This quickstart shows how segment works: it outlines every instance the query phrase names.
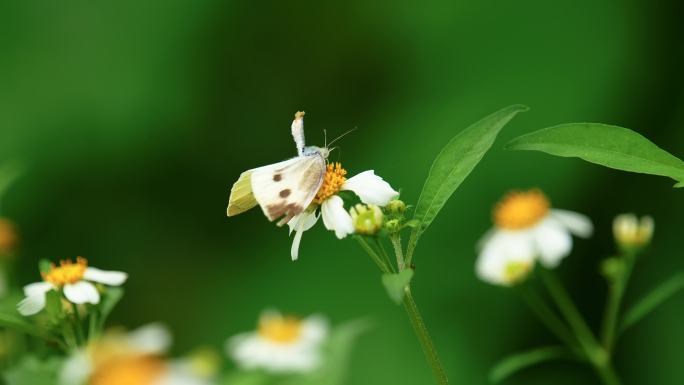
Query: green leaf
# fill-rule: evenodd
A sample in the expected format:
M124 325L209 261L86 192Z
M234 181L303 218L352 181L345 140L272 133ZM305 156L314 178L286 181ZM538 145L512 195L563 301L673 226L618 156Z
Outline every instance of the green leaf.
M61 366L61 360L55 357L49 359L44 361L32 356L27 356L18 365L9 370L7 370L3 376L8 385L57 385L58 381L59 373Z
M2 312L0 315L0 327L16 330L24 333L34 335L39 335L35 329L34 325L19 315L7 312Z
M409 284L414 274L413 269L406 269L398 273L391 273L383 274L382 279L383 284L385 287L390 298L397 304L401 304L405 293L405 289Z
M452 138L437 156L432 165L417 203L413 220L418 220L421 224L413 230L408 244L407 261L410 263L416 245L420 237L429 226L450 197L480 161L492 145L500 131L517 113L527 111L528 107L521 105L512 105L492 114L473 124Z
M684 288L684 273L680 272L667 280L658 286L634 305L626 312L621 325L620 331L623 332L638 322L652 311L658 306Z
M561 359L572 359L576 357L566 348L561 346L551 346L538 348L523 352L513 354L498 362L490 372L489 378L492 383L497 383L524 369L544 362Z
M593 163L620 170L670 177L679 183L674 187L684 187L684 162L656 145L643 136L631 130L616 126L594 123L570 123L547 128L521 136L508 143L507 148L514 150L536 150L563 157L577 157Z

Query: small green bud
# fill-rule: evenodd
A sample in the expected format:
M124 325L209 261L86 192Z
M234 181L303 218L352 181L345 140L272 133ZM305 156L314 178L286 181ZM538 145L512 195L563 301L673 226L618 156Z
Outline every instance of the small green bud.
M616 242L621 249L626 250L638 250L648 245L652 238L654 230L654 220L649 216L645 216L639 219L635 214L621 214L616 217L613 222L613 231Z
M400 231L401 229L401 224L400 220L396 219L392 219L387 221L386 221L384 226L386 230L390 233L396 233Z
M370 205L358 204L351 208L350 213L355 231L360 234L367 235L374 235L382 228L384 216L381 209L376 205L368 204Z
M395 200L390 201L385 208L390 215L397 216L401 216L405 212L407 207L406 205L402 200L398 199L393 199Z
M616 280L623 275L625 271L625 267L624 262L622 259L616 257L612 257L604 260L601 264L601 273L607 280L612 282Z

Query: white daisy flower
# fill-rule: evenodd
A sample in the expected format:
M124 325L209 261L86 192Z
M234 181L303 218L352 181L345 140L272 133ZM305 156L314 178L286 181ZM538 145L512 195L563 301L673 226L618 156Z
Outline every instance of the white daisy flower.
M351 215L343 206L344 201L336 194L341 191L353 191L364 204L371 204L383 207L400 194L372 170L365 171L350 178L346 178L347 171L338 163L332 163L327 165L324 181L310 208L296 216L288 222L290 233L295 232L291 253L292 259L297 260L299 246L303 232L310 229L317 221L321 215L326 228L335 232L336 237L341 239L354 232L354 228ZM319 206L321 214L317 215Z
M184 360L178 360L170 361L164 358L171 345L172 338L170 333L164 325L154 323L147 325L128 333L118 330L108 331L102 338L85 348L71 354L62 366L59 376L59 385L210 385L211 381L208 376L197 374L189 363Z
M591 221L584 215L566 210L552 209L546 197L539 189L521 192L511 192L496 205L493 214L495 227L488 232L479 243L480 254L476 264L476 270L479 278L489 283L508 286L513 285L525 279L537 260L546 268L554 268L570 253L572 246L572 234L581 237L589 237L594 230Z
M316 369L321 363L321 346L328 334L328 323L320 316L311 316L305 319L299 319L292 317L286 317L276 312L270 311L261 315L257 331L241 334L229 339L226 346L229 355L242 369L262 369L274 373L299 372L306 372Z
M104 334L100 339L84 348L74 352L67 358L60 371L59 380L59 385L99 385L120 383L155 384L157 380L161 378L166 366L161 357L171 346L171 335L167 328L160 324L150 324L128 333L121 330L111 330Z
M40 312L45 306L46 294L52 290L62 291L67 300L74 304L98 304L100 300L100 295L93 282L113 286L121 286L127 279L128 275L123 272L102 270L88 266L87 260L79 257L75 263L69 260L62 261L59 266L53 264L47 273L42 273L43 281L25 286L24 290L25 298L17 306L19 312L26 317Z

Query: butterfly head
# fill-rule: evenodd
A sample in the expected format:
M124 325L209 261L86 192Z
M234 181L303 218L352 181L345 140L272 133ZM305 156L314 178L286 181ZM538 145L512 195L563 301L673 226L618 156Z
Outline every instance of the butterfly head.
M326 161L329 155L330 151L331 150L327 147L308 146L310 147L304 147L303 155L308 156L315 155L319 155L323 157Z

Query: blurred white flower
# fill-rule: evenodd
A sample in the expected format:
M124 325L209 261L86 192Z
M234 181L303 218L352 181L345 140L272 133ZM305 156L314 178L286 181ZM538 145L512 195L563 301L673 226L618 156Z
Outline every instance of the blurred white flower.
M242 369L262 369L274 373L299 372L307 372L315 369L322 363L321 346L328 334L328 325L325 319L319 316L312 316L302 319L284 316L277 312L269 311L263 313L260 319L257 331L241 334L229 339L226 346L229 355Z
M170 347L172 338L166 327L160 324L150 324L128 333L115 330L107 332L102 338L83 349L72 353L65 362L59 376L59 385L211 385L211 379L207 376L194 373L192 365L186 364L185 360L168 360L163 357Z
M354 228L351 215L343 206L343 200L337 194L341 191L353 191L363 203L384 206L399 195L389 184L371 170L365 171L350 178L346 178L347 171L338 163L327 164L327 168L322 185L313 201L313 209L307 210L296 216L289 221L290 232L296 232L291 251L292 260L298 259L298 250L303 232L311 228L318 220L317 210L320 206L321 215L326 229L334 231L337 238L341 239L354 232Z
M549 269L559 265L562 259L568 255L572 248L572 234L582 237L589 237L594 230L591 221L584 215L566 210L552 209L548 200L539 189L520 192L512 192L505 196L496 206L493 213L495 227L488 232L479 243L480 252L476 265L477 275L483 280L489 283L508 286L523 281L532 269L536 260Z
M43 278L42 282L30 284L24 287L25 298L17 306L19 312L25 316L33 315L39 312L45 307L46 295L50 290L61 290L68 301L74 304L98 304L100 300L100 295L93 282L113 286L120 286L127 280L128 276L125 272L111 271L106 271L95 268L89 267L86 259L79 257L75 263L69 260L62 261L59 266L53 264L48 272L42 274Z

